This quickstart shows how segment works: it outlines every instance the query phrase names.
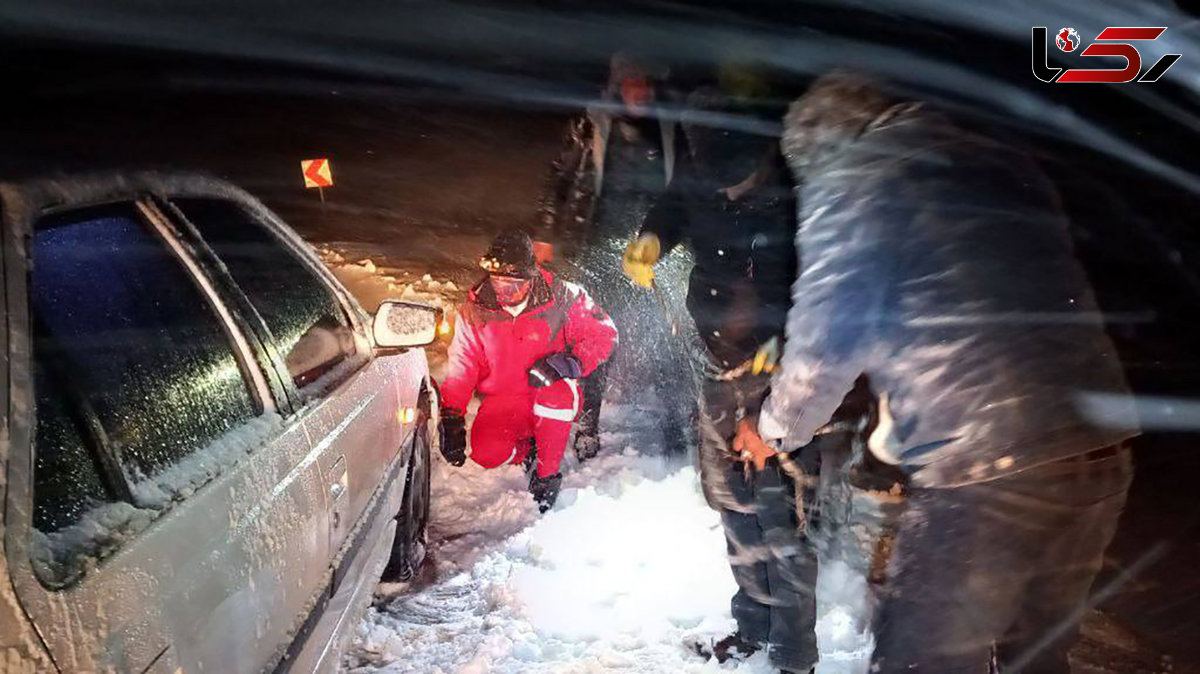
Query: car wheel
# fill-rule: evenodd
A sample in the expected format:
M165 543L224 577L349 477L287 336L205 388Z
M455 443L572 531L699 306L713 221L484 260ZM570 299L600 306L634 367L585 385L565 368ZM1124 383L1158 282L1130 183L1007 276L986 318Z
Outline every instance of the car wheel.
M426 548L426 532L430 510L430 456L431 420L425 417L414 434L414 446L408 468L401 510L397 518L397 526L391 556L382 576L383 582L405 582L412 579L424 561Z

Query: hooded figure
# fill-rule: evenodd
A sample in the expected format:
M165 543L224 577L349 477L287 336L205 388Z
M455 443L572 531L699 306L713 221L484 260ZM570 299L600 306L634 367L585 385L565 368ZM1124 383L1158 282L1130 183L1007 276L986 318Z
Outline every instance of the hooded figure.
M465 462L467 445L465 413L473 394L478 393L484 397L471 431L471 459L488 469L507 463L524 464L531 470L530 490L543 512L554 504L561 481L559 467L574 419L580 410L579 378L587 375L608 358L617 340L617 330L608 316L581 287L560 280L536 264L531 239L521 231L508 230L499 234L479 263L487 273L469 292L467 301L458 314L449 354L448 374L441 386L441 449L450 463L459 467Z
M1130 455L1122 443L1139 432L1123 373L1083 270L1074 255L1065 218L1049 180L1030 157L959 127L916 104L895 104L869 81L849 74L824 77L791 107L785 122L784 153L799 185L799 273L787 322L787 346L760 419L760 435L795 447L808 442L862 375L879 403L879 423L868 443L871 453L910 476L910 500L899 526L886 598L877 614L874 672L984 671L994 648L1002 670L1068 673L1066 653L1075 635L1074 612L1081 607L1115 529L1131 477Z

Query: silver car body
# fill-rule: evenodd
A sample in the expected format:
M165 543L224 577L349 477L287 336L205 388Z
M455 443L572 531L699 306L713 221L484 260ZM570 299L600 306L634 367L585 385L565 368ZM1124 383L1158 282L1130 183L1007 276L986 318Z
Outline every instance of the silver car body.
M253 672L268 670L331 671L388 558L416 437L427 430L431 394L425 355L420 348L378 358L372 342L369 317L292 230L247 193L217 180L140 175L115 178L56 181L24 186L0 186L3 222L4 340L8 386L3 389L3 436L0 440L0 495L4 499L3 553L0 557L0 671ZM29 235L42 213L114 201L133 201L201 287L229 331L236 355L261 405L268 430L252 450L88 568L82 578L62 588L47 587L31 563L34 405L27 292ZM251 212L335 292L354 326L357 356L323 377L321 396L298 396L276 353L248 331L203 258L170 211L171 198L192 196L230 200Z

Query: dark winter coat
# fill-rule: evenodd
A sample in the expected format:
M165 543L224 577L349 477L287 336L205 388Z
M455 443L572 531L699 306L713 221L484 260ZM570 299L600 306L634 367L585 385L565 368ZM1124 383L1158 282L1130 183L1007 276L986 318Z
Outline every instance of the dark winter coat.
M789 114L783 146L800 181L800 226L796 241L801 270L787 322L787 345L759 426L766 437L785 437L790 446L802 446L828 420L859 376L865 374L886 418L870 444L876 454L907 469L918 486L946 487L982 481L1117 443L1137 433L1137 424L1117 354L1105 331L1089 282L1074 255L1065 219L1049 180L1030 158L914 106L894 108L851 138L834 127L822 128L800 100ZM1092 394L1116 394L1116 402L1101 413L1089 412ZM846 125L847 117L831 106L833 124Z
M754 355L757 346L782 333L790 300L789 287L794 276L795 262L791 244L794 231L794 202L782 163L767 182L733 202L721 190L739 181L722 179L719 172L698 164L692 156L685 156L670 186L647 216L641 232L655 234L660 239L664 255L679 243L687 243L695 259L689 282L687 305L701 337L722 368L735 368Z

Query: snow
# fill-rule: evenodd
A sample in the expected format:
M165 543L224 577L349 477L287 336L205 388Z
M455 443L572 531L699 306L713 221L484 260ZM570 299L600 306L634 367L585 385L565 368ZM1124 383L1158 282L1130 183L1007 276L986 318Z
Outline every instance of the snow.
M733 630L728 601L736 589L724 556L724 540L717 515L703 503L694 469L686 467L673 471L659 459L630 451L600 457L567 473L565 490L556 508L540 518L525 488L523 470L512 465L488 472L471 464L455 470L440 462L435 472L437 510L431 532L447 541L435 549L437 574L446 580L371 610L360 629L349 672L542 672L627 670L641 672L723 671L688 651L688 640L718 638ZM732 671L772 672L761 656Z
M411 271L388 266L385 262L385 256L376 254L379 260L370 257L362 259L356 263L346 263L347 257L328 244L317 246L318 256L331 271L356 297L365 308L373 312L383 299L401 299L421 302L438 307L455 304L463 299L458 284L447 278L436 278L430 273L419 274L419 280L408 282L400 277L410 275Z
M207 483L271 437L277 434L283 425L282 416L273 412L268 412L228 432L206 447L199 450L151 478L141 477L131 485L135 500L139 505L160 510L168 507L171 502L186 499L200 487Z
M460 285L444 275L435 276L431 273L391 266L388 254L373 249L368 257L361 257L362 253L338 250L338 244L321 244L316 246L318 257L344 286L356 297L363 308L373 313L384 299L396 299L421 303L453 312L455 306L464 300L466 283ZM432 373L440 379L440 368L444 365L449 336L445 336L425 349ZM400 277L416 277L414 281L405 281ZM474 268L467 273L475 276L479 271ZM355 259L359 262L348 262Z
M817 668L817 674L866 674L869 669L869 659L875 644L869 629L870 604L866 578L843 561L824 555L818 567L818 622L816 631L822 659Z
M430 551L433 580L423 586L381 585L377 604L363 620L344 668L353 674L408 672L776 672L762 652L742 663L707 662L692 652L689 644L716 640L735 630L728 603L736 589L725 554L726 546L718 515L704 502L694 467L673 465L656 455L657 447L648 444L646 453L635 447L641 420L635 407L605 407L602 423L606 452L581 466L569 455L564 468L564 490L554 510L540 517L527 491L525 473L515 465L487 471L470 462L456 469L435 456ZM863 674L871 646L865 627L866 580L846 564L826 563L821 570L819 639L824 655L819 674Z
M134 476L131 487L136 505L124 502L102 503L85 513L78 522L49 534L34 530L32 552L33 567L42 581L52 585L66 584L85 573L87 569L114 552L123 542L144 530L175 503L183 500L227 470L277 432L282 425L282 418L276 413L267 413L224 434L215 441L152 477Z
M637 638L643 642L680 642L683 629L719 634L729 629L728 619L722 618L735 587L722 554L710 554L725 547L716 513L706 508L698 492L695 472L690 466L660 481L633 481L612 495L600 494L593 486L582 489L569 509L552 513L509 543L509 551L518 550L528 563L514 570L511 583L531 624L540 632L561 639L580 641Z

